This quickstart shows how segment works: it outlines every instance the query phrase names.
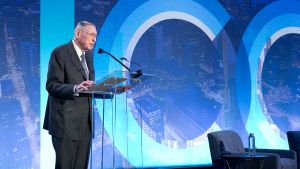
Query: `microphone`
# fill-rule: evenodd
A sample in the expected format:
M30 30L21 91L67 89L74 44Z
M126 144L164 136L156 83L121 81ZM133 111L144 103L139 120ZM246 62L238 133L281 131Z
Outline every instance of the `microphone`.
M114 56L108 52L104 50L101 48L99 48L97 53L100 54L104 53L109 55L110 56L121 65L130 72L130 74L132 78L136 78L142 75L142 74L141 70L137 70L136 72L132 72L131 69L124 64L120 61Z
M98 54L100 54L104 53L109 55L110 56L116 61L120 64L131 73L132 72L130 68L129 68L120 61L114 56L111 54L100 48L98 50Z
M143 75L142 70L142 69L141 65L136 62L130 61L128 61L125 57L121 57L120 60L125 60L125 61L136 65L140 68L137 70L136 71L134 74L135 77L136 75L135 79L136 78L140 76Z

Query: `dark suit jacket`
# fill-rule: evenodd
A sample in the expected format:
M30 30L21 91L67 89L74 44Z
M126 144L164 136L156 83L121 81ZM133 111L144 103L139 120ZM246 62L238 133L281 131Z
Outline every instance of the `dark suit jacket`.
M73 45L71 41L70 42L54 49L50 58L47 78L46 87L49 95L48 98L43 128L49 131L49 134L56 137L77 140L86 135L87 129L91 126L90 122L91 108L91 104L92 100L90 95L84 95L74 96L74 86L86 80L86 76L83 68ZM93 57L91 52L86 52L86 60L90 75L89 79L94 81L94 76Z

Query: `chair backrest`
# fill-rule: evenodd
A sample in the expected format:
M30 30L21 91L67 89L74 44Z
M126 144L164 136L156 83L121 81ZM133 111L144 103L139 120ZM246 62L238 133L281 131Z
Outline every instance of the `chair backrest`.
M245 152L245 148L244 147L241 139L239 135L235 132L231 130L221 130L223 131L212 132L207 135L209 143L209 145L211 153L211 157L213 161L220 155L224 153L241 153Z
M289 146L291 150L295 150L295 151L300 148L300 131L289 131L288 130L287 135Z
M297 169L300 169L300 131L288 131L287 134L288 142L290 150L292 150L296 151L297 157Z

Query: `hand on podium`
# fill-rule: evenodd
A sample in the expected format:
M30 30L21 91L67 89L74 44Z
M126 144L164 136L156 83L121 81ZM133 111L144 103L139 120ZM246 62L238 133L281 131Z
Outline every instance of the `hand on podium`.
M88 81L84 81L80 83L80 84L75 86L76 93L77 92L81 92L85 91L94 86L95 86L95 82L93 81L92 81L86 80Z

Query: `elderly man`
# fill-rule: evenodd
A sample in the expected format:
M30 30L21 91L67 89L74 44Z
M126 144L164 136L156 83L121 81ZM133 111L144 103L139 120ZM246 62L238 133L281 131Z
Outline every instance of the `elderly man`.
M56 160L55 169L84 169L88 167L89 156L91 140L91 113L92 109L91 105L92 99L90 95L81 93L94 86L94 74L93 57L91 51L93 48L96 41L97 33L95 25L86 21L80 21L75 28L73 40L68 43L58 47L53 50L49 63L48 73L47 77L46 88L49 94L48 99L44 124L44 129L48 130L50 135L52 136L52 142L56 155Z

